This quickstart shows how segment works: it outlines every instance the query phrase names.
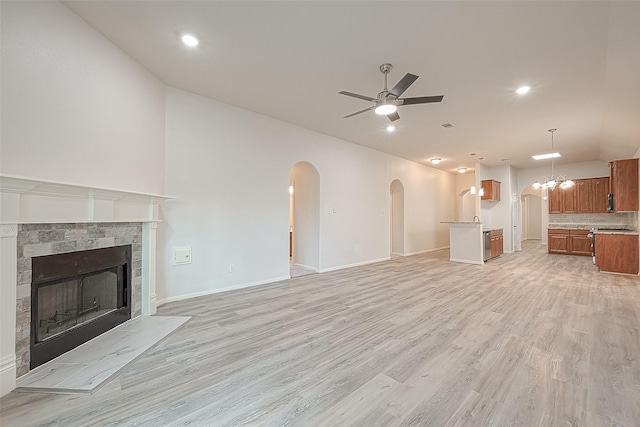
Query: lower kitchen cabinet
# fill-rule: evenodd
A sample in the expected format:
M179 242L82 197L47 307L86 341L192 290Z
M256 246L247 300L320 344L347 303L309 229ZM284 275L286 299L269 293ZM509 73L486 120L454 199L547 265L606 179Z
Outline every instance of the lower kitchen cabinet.
M571 249L571 254L576 255L592 256L591 245L592 241L590 237L588 237L589 231L585 230L570 230L570 235L569 237L570 241L569 245Z
M548 229L548 253L553 254L565 254L569 253L569 234L570 230L566 229Z
M503 231L504 230L500 229L490 231L491 241L491 258L494 258L503 254Z
M639 270L639 240L638 235L620 234L596 234L595 246L596 250L596 265L601 271L634 274L638 274Z
M578 255L591 256L591 239L587 236L590 231L584 230L556 229L548 229L548 253L553 254L561 254Z

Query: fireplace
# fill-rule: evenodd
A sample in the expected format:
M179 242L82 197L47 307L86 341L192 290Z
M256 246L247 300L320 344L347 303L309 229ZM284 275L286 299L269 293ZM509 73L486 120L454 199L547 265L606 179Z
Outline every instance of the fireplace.
M82 344L131 318L131 245L112 247L42 256L32 258L30 367L32 369Z

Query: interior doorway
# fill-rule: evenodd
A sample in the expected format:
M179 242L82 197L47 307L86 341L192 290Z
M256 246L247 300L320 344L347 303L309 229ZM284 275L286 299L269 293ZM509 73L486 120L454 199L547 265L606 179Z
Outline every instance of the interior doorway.
M533 187L529 186L522 191L521 196L522 207L521 211L522 225L522 233L521 240L542 240L543 225L542 216L543 207L542 198L542 193L541 189L534 189Z
M290 276L294 277L317 272L320 263L319 248L319 205L320 179L317 169L309 162L297 162L290 170L290 184L289 191L290 195L289 216L289 250Z
M391 182L390 189L390 247L390 255L392 258L402 256L404 255L404 188L402 182L396 179Z

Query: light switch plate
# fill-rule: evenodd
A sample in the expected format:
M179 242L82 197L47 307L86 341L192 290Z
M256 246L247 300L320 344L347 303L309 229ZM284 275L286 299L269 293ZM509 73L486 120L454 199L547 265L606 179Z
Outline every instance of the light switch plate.
M191 246L186 246L182 247L173 247L173 265L190 264L191 262Z

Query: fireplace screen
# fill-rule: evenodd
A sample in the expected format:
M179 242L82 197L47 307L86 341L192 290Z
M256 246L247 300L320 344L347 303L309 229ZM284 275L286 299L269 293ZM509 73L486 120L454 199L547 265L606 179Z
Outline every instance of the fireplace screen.
M118 281L118 273L116 267L112 269L91 274L70 280L66 280L41 287L38 293L38 324L36 330L36 342L41 342L83 323L111 312L117 309Z
M122 323L131 318L131 288L129 284L131 279L131 245L36 257L32 259L33 270L31 320L31 361L30 365L32 369L72 349Z

